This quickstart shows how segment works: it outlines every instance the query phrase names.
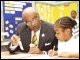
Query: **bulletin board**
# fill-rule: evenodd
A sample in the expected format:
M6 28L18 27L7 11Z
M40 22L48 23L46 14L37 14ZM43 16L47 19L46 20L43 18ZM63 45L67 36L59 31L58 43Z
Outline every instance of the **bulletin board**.
M18 24L22 22L23 22L22 19L22 12L24 8L31 7L32 5L33 4L28 2L24 1L26 2L20 1L5 1L1 2L3 3L3 15L4 19L3 17L4 23L4 34L5 32L4 40L10 40L11 36L17 32L15 31ZM1 41L3 41L2 39Z
M70 2L63 4L59 4L55 5L47 4L39 2L37 2L35 6L36 6L36 9L37 11L40 15L41 19L47 22L54 24L56 20L60 18L61 17L66 16L70 16L72 10L78 11L77 12L78 14L79 7L77 2Z

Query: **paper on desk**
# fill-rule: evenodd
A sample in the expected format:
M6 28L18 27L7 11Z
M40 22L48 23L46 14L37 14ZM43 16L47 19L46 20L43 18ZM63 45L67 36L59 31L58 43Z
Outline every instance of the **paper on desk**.
M1 59L80 59L78 58L67 58L56 56L51 57L47 55L43 54L34 54L22 53L11 55L10 55L8 51L4 52L1 52Z
M44 55L36 55L32 56L25 58L27 57L21 59L50 59L50 56L46 55L42 54Z
M26 58L30 56L32 54L24 54L23 53L19 54L11 55L1 56L1 59L16 59L25 58L26 56Z

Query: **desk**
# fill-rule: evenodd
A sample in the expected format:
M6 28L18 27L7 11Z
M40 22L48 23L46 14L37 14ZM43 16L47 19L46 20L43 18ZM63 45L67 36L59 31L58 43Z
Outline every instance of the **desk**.
M8 51L4 51L6 52L1 52L1 59L80 59L78 58L69 58L59 57L57 56L51 57L47 55L41 54L32 54L24 53L20 53L12 55L10 55Z

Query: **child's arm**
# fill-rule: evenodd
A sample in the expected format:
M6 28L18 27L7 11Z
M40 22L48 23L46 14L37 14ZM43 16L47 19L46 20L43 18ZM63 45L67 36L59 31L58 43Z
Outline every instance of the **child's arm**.
M63 52L57 56L63 57L74 58L79 58L79 53L74 53L66 52Z

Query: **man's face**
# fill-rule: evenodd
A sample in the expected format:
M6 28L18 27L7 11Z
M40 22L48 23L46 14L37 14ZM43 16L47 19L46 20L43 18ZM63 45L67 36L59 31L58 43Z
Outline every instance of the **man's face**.
M27 27L28 25L30 29L34 31L38 30L40 27L40 22L39 15L36 13L27 13L29 14L25 14L24 19L25 23L26 21Z
M71 16L74 20L76 18L77 14L76 12L72 11L71 14Z

